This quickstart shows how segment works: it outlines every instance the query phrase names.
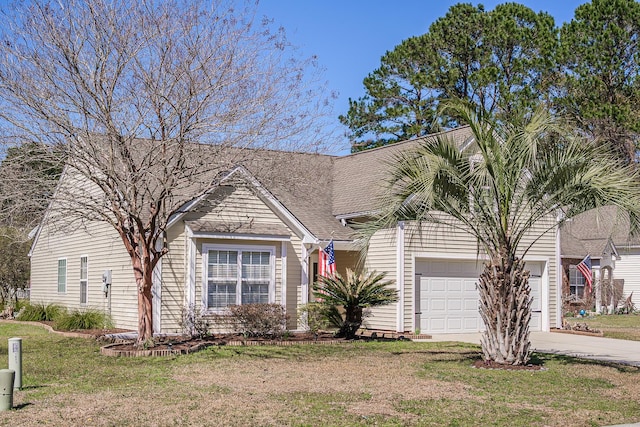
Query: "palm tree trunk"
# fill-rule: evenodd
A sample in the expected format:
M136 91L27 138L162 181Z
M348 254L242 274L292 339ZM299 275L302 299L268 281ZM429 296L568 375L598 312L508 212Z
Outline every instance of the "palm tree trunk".
M357 331L360 327L362 323L363 307L345 307L345 319L338 333L338 336L343 337L347 339L353 339L355 336Z
M481 340L483 354L485 361L492 361L503 364L518 365L523 365L528 362L530 349L529 329L532 299L530 295L529 278L529 272L524 269L525 263L519 259L502 259L488 261L479 279L478 287L480 295L480 313L486 328L482 335Z

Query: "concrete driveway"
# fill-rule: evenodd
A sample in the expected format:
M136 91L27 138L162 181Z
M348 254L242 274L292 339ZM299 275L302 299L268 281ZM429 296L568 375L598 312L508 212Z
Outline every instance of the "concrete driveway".
M534 351L557 354L629 365L640 367L640 341L633 341L551 332L532 332L530 336ZM480 344L480 333L473 334L450 334L434 335L430 341L456 341Z

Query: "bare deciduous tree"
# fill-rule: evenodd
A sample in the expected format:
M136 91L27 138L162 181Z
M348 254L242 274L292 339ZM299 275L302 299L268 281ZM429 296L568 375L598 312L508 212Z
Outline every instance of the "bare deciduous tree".
M117 230L131 258L138 291L138 345L152 339L152 271L167 249L162 237L171 216L192 199L209 191L218 175L237 163L251 163L267 149L319 151L320 131L330 101L322 99L313 58L303 61L289 44L282 29L273 31L271 21L255 19L255 5L219 2L188 1L62 0L55 2L36 0L7 10L0 48L0 112L5 134L65 147L66 168L55 198L60 214L49 219L59 225L70 218L106 221Z

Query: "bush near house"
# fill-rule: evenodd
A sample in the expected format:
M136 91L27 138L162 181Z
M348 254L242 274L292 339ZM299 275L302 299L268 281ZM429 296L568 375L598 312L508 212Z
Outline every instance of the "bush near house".
M335 325L330 319L327 307L323 304L319 302L310 302L299 307L298 314L298 318L301 324L305 325L307 330L316 336L321 330L325 330L331 326L340 326L340 324Z
M242 334L246 336L257 337L274 337L278 338L283 336L286 330L286 324L288 317L283 306L279 304L244 304L242 305L233 305L228 307L229 316L226 316L234 331Z

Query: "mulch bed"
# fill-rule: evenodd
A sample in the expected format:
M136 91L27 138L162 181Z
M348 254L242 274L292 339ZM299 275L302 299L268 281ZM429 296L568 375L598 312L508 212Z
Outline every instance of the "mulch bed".
M510 365L502 364L492 361L477 360L473 365L474 368L482 369L499 370L515 370L536 371L547 370L541 365L536 365L532 364L524 365Z

